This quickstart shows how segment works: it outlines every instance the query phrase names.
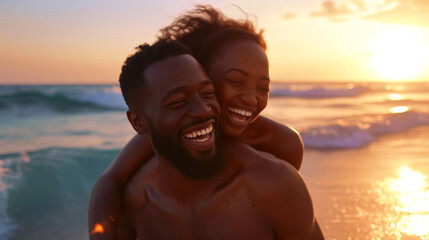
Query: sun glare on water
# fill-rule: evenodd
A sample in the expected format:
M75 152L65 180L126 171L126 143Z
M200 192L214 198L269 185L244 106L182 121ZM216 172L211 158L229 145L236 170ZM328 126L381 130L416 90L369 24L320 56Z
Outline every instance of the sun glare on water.
M393 93L389 95L389 98L394 101L402 100L403 98L403 96L399 94Z
M429 67L429 45L426 43L424 38L410 32L402 31L403 32L397 32L387 34L377 40L373 46L373 54L372 63L374 68L379 76L380 77L386 80L414 80L425 67Z
M393 113L403 113L409 111L409 107L407 106L395 106L397 107L390 108L390 112Z
M397 237L397 239L429 239L429 190L427 180L427 176L419 172L413 170L406 166L402 166L398 172L399 178L389 178L381 184L384 194L382 194L381 199L383 204L390 205L391 212L385 214L391 224L390 229L386 229L386 232L390 232L390 234Z

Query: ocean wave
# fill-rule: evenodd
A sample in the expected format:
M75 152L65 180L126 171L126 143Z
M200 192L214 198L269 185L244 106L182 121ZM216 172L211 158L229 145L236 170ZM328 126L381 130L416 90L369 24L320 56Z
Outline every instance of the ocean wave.
M423 125L429 125L429 114L417 112L410 111L402 113L395 113L380 115L368 116L368 115L359 118L355 117L355 119L363 119L361 120L348 120L340 119L334 124L323 126L317 126L302 130L300 133L305 146L309 148L322 149L336 149L357 148L365 146L376 140L379 136L387 134L405 131L413 127Z
M348 97L354 97L359 95L363 93L369 89L363 86L357 86L348 84L350 85L346 85L339 87L332 87L312 85L309 86L305 85L297 85L278 87L270 91L270 97L287 97L310 98L325 98Z
M3 235L0 235L0 239L43 239L47 240L60 239L70 240L87 238L87 215L90 192L95 182L119 151L118 149L110 150L101 150L89 148L49 148L25 153L14 153L0 155L0 163L5 171L0 176L1 182L9 186L0 191L0 230L3 230Z
M80 101L85 102L89 102L106 108L115 109L126 109L127 107L125 102L123 98L121 90L119 86L108 86L110 87L105 87L101 89L98 89L90 91L84 91L76 94L70 95L71 98Z
M58 113L71 113L87 111L103 111L120 110L125 109L125 103L120 94L109 90L105 90L100 92L86 92L74 93L37 91L33 90L29 90L25 91L17 91L8 95L0 95L0 110L7 111L11 110L19 112L31 110L35 112L46 111L46 110Z
M8 190L13 186L13 181L20 177L19 172L12 173L12 171L17 169L21 164L30 161L26 152L19 153L4 155L0 157L0 239L8 239L12 236L12 232L16 229L16 225L9 216L7 207L9 198L8 194Z

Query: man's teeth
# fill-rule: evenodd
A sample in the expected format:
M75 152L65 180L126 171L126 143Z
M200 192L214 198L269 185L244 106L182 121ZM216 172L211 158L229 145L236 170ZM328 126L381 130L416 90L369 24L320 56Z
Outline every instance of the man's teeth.
M244 110L245 109L236 108L228 107L228 110L235 113L239 114L246 117L250 117L252 114L252 112Z
M189 139L195 138L197 137L206 135L212 132L213 130L213 126L211 125L210 124L207 128L193 131L191 132L189 132L183 135L187 138L191 138Z

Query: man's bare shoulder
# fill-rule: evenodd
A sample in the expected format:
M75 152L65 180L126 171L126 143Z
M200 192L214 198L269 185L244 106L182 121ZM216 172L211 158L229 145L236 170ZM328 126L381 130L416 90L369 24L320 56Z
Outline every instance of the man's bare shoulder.
M252 167L252 171L248 174L248 178L253 182L251 183L260 187L255 189L256 191L260 191L262 197L267 197L267 193L278 199L282 197L285 204L289 203L293 204L296 199L309 196L307 187L302 177L296 169L290 164L270 154L255 150L256 152L255 158L249 160L253 160L254 167ZM290 196L296 196L293 198Z
M240 163L242 176L250 185L259 187L257 188L251 187L256 190L260 189L265 192L269 191L278 194L282 193L286 191L290 191L295 188L301 188L302 184L299 182L302 180L300 175L292 165L282 160L271 154L257 150L247 144L237 141L231 143L230 152L234 159Z
M267 181L276 181L280 178L296 177L298 173L292 165L284 161L269 153L257 150L254 148L244 143L240 142L235 142L235 148L239 155L238 155L241 160L246 167L251 170L254 175L250 176L260 177L265 176L266 173L269 173L271 177L269 178L263 178Z
M248 158L242 160L247 162L243 176L250 187L250 196L259 210L265 214L273 225L274 229L282 229L277 233L281 240L281 236L289 236L289 233L297 233L291 235L299 236L312 233L315 223L315 219L312 202L308 189L303 179L296 169L290 164L277 158L273 155L262 153L250 147L242 146L242 150L246 149L246 154L242 154Z

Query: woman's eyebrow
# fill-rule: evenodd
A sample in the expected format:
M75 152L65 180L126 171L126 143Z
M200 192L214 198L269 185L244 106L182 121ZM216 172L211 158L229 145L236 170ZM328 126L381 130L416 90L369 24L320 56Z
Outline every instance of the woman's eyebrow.
M225 73L227 73L235 71L239 72L244 75L247 76L248 76L250 75L246 72L240 69L236 68L232 68L228 69Z
M248 74L247 72L237 68L232 68L228 69L225 73L226 74L230 72L234 72L235 71L240 73L246 76L249 76L249 72ZM268 76L264 76L264 77L259 78L262 80L270 81L270 78Z

